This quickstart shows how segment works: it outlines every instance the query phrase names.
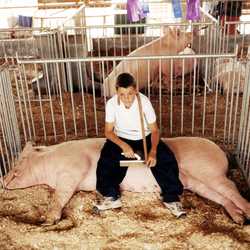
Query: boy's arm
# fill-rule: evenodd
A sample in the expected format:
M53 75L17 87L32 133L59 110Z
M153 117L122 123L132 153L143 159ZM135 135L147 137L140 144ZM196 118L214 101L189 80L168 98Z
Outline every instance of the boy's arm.
M158 127L156 122L153 123L148 125L151 131L151 151L157 152L155 151L157 151L157 147L159 142L160 135Z
M153 123L148 125L151 131L151 149L149 153L147 161L147 165L150 167L154 167L156 165L156 161L157 147L159 142L160 136L159 130L156 122Z
M105 122L105 137L117 145L121 148L125 156L125 157L130 158L134 158L134 152L132 148L126 143L117 136L114 132L114 123L111 123Z

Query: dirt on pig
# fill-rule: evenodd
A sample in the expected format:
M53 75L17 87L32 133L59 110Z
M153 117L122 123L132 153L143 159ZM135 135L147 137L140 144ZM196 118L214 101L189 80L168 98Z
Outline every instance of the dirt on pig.
M250 243L250 225L235 225L221 206L200 197L186 190L182 198L182 202L188 213L185 218L176 219L163 206L158 195L154 193L138 193L124 192L122 196L123 207L117 210L107 211L97 214L92 211L96 196L95 192L79 192L75 194L66 207L61 221L57 225L43 226L41 218L45 217L50 202L53 197L53 190L44 185L21 190L1 191L0 196L1 201L0 210L0 249L74 249L148 249L243 249L249 249ZM230 169L230 176L239 187L246 186L241 173L238 169Z

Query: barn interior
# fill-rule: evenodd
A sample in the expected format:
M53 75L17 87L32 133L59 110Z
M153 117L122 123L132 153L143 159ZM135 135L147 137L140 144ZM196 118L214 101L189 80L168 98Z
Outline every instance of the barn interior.
M230 1L202 0L197 1L147 0L139 1L142 13L134 19L128 16L127 5L132 1L120 0L37 0L31 0L21 3L11 0L1 0L0 11L2 19L0 26L0 179L14 168L26 143L30 141L37 146L50 146L66 141L100 137L104 137L105 105L110 96L112 81L115 76L128 69L133 73L138 83L138 89L150 98L157 114L157 121L162 137L195 136L209 139L216 143L229 155L230 161L228 176L235 182L243 197L250 201L250 149L250 122L249 117L250 85L250 0L234 0ZM62 219L58 224L46 227L41 225L41 217L46 215L53 196L53 190L46 186L35 186L27 189L13 190L0 189L0 249L225 249L250 249L250 231L249 220L243 225L235 224L220 205L185 190L182 201L189 215L185 219L177 220L165 211L156 194L124 192L122 199L124 204L122 210L110 211L97 215L92 210L96 193L81 191L75 194L65 208ZM140 49L151 44L157 44L158 51ZM219 2L227 6L222 14L219 6ZM195 53L185 53L187 47Z

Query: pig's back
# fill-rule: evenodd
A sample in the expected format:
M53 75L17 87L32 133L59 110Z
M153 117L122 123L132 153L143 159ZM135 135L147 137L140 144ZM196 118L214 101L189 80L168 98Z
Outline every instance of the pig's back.
M175 155L179 166L180 171L187 173L199 179L207 178L205 176L214 177L224 175L227 171L228 167L228 163L226 155L220 147L213 142L207 139L196 137L176 137L178 138L165 139L164 142L168 145Z

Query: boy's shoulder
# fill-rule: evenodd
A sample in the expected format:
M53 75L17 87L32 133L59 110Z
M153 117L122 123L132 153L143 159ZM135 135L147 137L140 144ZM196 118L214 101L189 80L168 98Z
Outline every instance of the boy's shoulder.
M116 105L117 103L117 94L116 94L108 100L106 105Z
M143 103L144 102L150 102L149 98L145 95L140 92L139 93L140 97Z

